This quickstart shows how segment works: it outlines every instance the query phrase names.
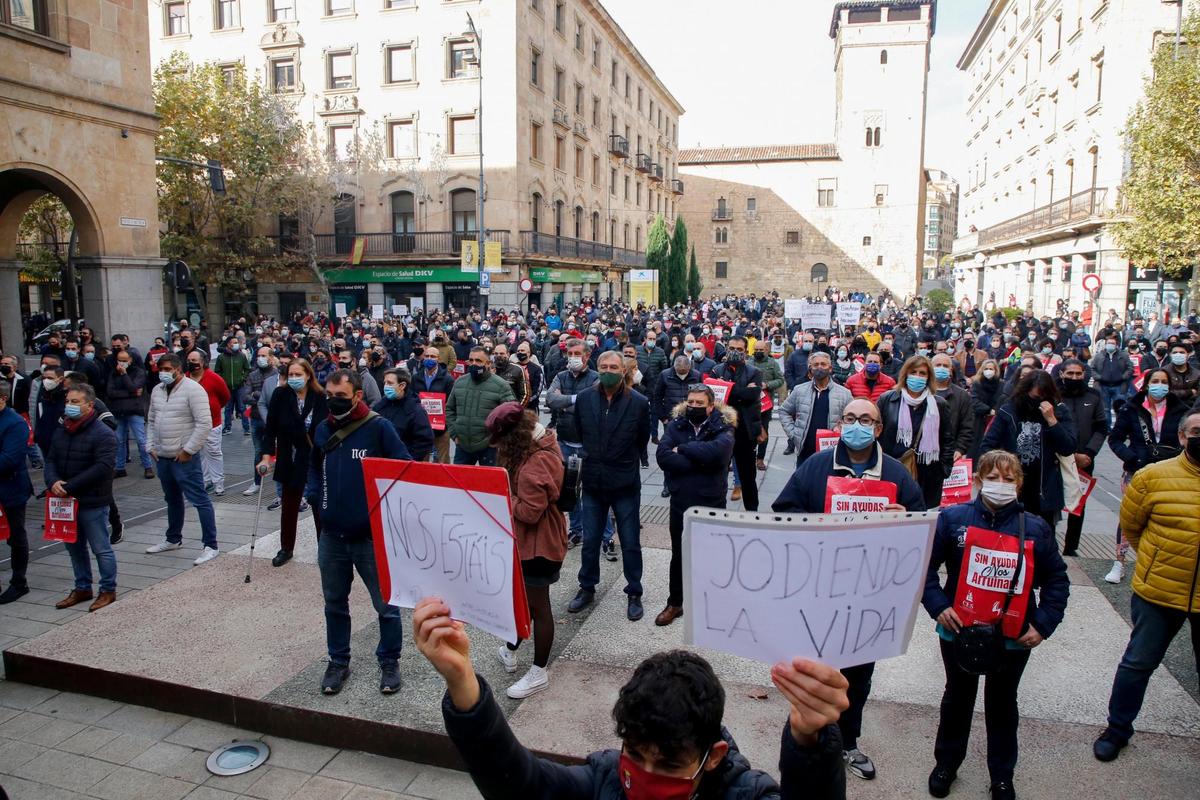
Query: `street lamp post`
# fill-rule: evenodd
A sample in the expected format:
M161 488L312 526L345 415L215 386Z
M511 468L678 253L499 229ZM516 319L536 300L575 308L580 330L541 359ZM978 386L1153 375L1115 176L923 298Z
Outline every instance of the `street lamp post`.
M476 118L477 124L477 138L479 154L479 168L477 202L477 264L478 268L477 283L479 294L481 316L486 316L488 301L487 295L483 293L483 277L485 270L485 241L486 237L484 223L484 195L485 187L482 121L483 114L482 65L481 55L482 45L481 34L476 30L471 14L467 13L468 29L465 35L475 42L475 50L473 58L477 70L479 95Z

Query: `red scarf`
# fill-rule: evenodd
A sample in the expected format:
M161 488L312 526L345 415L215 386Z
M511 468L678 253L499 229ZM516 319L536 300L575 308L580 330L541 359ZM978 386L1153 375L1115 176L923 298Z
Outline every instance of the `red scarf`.
M366 417L370 410L368 406L364 402L360 400L345 417L339 420L330 413L328 420L331 427L335 430L342 426L346 425Z
M64 427L67 432L72 435L85 426L95 417L94 407L91 412L77 419L71 419L64 417L63 422Z

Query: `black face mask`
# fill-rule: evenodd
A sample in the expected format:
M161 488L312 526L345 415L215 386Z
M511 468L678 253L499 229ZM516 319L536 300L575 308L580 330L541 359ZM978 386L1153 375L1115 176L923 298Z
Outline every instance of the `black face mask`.
M1063 378L1062 381L1065 391L1072 396L1076 396L1082 393L1087 385L1085 379L1075 379Z
M473 380L477 382L483 380L487 375L486 367L476 364L468 365L467 370Z
M342 417L351 411L354 405L352 400L348 398L338 397L330 397L327 402L330 413L335 417Z
M338 361L338 367L341 369L351 370L353 366L352 362Z
M1040 410L1041 398L1036 399L1027 396L1019 399L1018 407L1023 417L1034 418L1040 416Z
M700 407L690 407L686 407L685 416L688 421L694 425L701 425L707 418L709 413L708 409Z
M1200 464L1200 436L1187 437L1186 448L1187 456L1195 463Z
M0 365L0 375L4 375L6 377L13 375L13 368L8 365Z

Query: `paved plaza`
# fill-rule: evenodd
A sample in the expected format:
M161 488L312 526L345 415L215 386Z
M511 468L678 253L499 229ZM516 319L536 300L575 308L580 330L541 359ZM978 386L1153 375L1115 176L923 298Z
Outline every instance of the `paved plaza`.
M0 608L0 647L31 657L78 662L87 672L87 695L0 681L0 780L13 798L477 798L465 774L388 754L447 764L432 743L440 732L441 681L408 641L401 664L405 687L397 697L380 697L373 657L376 629L365 592L354 589L354 672L342 694L328 699L316 691L324 665L324 634L312 522L304 514L295 561L277 570L268 563L278 546L278 512L264 511L252 567L248 557L256 500L239 494L250 482L251 441L237 430L225 439L227 494L215 501L223 555L200 569L190 565L200 549L194 515L189 510L184 549L147 556L143 547L161 538L165 515L158 482L133 476L115 482L127 526L119 552L119 601L95 615L52 607L71 586L71 568L62 547L39 542L28 574L33 591L19 602ZM1089 511L1081 558L1070 560L1072 591L1065 622L1054 637L1034 653L1021 687L1022 753L1015 780L1021 798L1057 798L1081 791L1094 798L1188 797L1200 779L1200 696L1189 645L1183 635L1152 682L1133 744L1114 765L1094 762L1089 746L1103 724L1111 677L1128 635L1128 587L1104 584L1120 492L1118 464L1106 451ZM617 743L608 711L631 668L648 654L682 644L682 624L657 629L652 618L664 602L669 548L660 472L653 466L644 472L642 517L647 616L637 624L626 621L619 564L604 563L596 605L579 615L567 614L580 552L572 549L552 595L558 624L549 690L519 703L498 695L515 731L527 745L568 760ZM943 678L932 622L920 616L907 656L879 664L860 746L875 759L881 777L870 783L850 778L850 798L924 797ZM753 764L775 772L785 703L770 686L765 664L706 652L727 688L726 723ZM162 701L121 690L117 674L146 679L140 686L185 688L245 710L244 729L210 720L221 714L200 706L183 715L145 707ZM208 751L225 741L262 736L274 749L268 766L234 779L211 776L202 767ZM981 715L954 797L985 796L987 786ZM761 482L764 509L777 494L794 465L776 434ZM500 690L511 681L491 654L498 640L478 631L472 638L477 668ZM339 733L365 722L363 738ZM523 647L517 658L523 666L532 650Z

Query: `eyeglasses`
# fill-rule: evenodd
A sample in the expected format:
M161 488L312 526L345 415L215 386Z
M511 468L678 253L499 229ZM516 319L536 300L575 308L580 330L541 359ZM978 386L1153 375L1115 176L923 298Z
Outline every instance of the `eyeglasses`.
M852 425L858 423L873 426L879 424L879 420L869 415L856 416L847 414L840 418L840 422L845 425Z

